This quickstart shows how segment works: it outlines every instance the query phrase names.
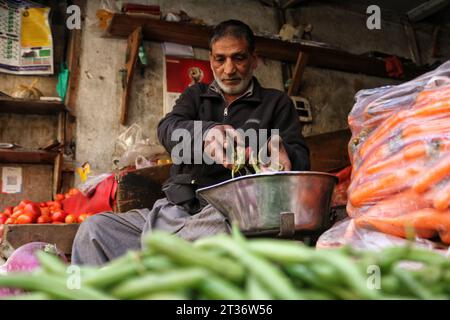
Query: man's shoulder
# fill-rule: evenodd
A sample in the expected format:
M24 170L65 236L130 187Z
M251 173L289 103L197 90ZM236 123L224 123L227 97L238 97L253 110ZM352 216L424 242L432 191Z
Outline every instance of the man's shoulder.
M290 98L285 92L278 89L272 88L267 88L260 86L261 97L264 99L267 98L275 99L278 101L290 101Z

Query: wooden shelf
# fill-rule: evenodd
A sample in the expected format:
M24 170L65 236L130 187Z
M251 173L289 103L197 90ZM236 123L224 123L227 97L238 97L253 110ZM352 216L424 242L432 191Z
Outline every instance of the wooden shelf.
M309 54L308 65L316 67L336 70L353 73L359 73L374 76L390 78L385 69L385 62L381 59L360 55L352 54L338 49L305 43L297 43L256 36L256 49L259 55L271 59L295 63L299 52L304 52ZM208 49L208 41L212 31L211 27L158 20L142 16L135 16L124 14L114 14L109 25L106 36L113 37L127 37L137 28L141 26L143 33L143 39L146 40L162 42L166 41ZM405 76L400 80L408 80L429 71L427 68L410 65L403 66Z
M54 164L55 159L59 153L57 152L51 152L35 150L36 151L28 150L20 150L0 149L0 163L33 164Z
M55 115L61 112L65 111L69 111L62 102L49 101L33 100L26 100L10 98L0 97L0 113L7 113L26 114L49 115Z

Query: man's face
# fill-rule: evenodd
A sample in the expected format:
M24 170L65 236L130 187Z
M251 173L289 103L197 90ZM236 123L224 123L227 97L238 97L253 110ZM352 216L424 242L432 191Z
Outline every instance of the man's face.
M254 53L249 53L248 44L245 39L228 36L219 39L212 44L210 55L210 63L215 79L222 91L230 95L236 95L244 92L247 88L253 76L253 72L257 65L257 59Z

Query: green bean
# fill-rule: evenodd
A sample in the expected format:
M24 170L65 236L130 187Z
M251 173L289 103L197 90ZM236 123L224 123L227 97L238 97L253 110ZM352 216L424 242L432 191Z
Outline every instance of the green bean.
M78 289L69 289L64 278L42 274L37 275L23 274L16 273L1 277L0 278L0 286L16 288L33 291L41 292L48 295L53 298L59 299L80 300L104 300L111 299L111 297L101 292L86 286L82 286Z
M145 273L147 270L160 271L166 270L174 266L167 257L155 256L146 258L142 261L131 261L127 264L121 265L108 266L108 268L104 268L100 271L83 278L83 283L90 286L103 288L118 283L124 279L140 274Z
M253 300L272 300L273 296L267 291L253 274L249 274L247 278L246 287L248 298L248 299Z
M395 275L391 274L388 274L381 277L381 288L384 292L392 294L400 293L402 290L401 282L400 281Z
M175 236L161 232L152 232L145 240L148 245L154 250L168 256L174 261L184 265L193 266L198 266L203 267L227 278L233 281L241 281L245 275L244 269L240 265L229 259L217 256L193 246L188 242Z
M316 274L308 267L300 264L301 265L289 265L285 266L286 270L291 276L299 279L312 288L318 289L324 292L326 292L337 298L342 299L354 300L359 298L359 296L352 292L347 290L342 287L330 285L329 283L325 282Z
M285 240L263 240L258 239L249 241L248 248L254 253L272 261L280 263L301 263L309 261L314 255L314 251L308 248L298 244Z
M41 267L46 273L58 275L66 275L67 267L60 258L52 254L44 252L45 251L38 251L37 253L36 251L36 256L39 262Z
M237 259L250 271L254 274L254 275L275 298L284 299L301 299L302 297L300 293L293 287L288 277L277 267L261 257L255 255L242 246L235 244L237 243L226 236L221 237L217 237L206 239L202 243L202 247L221 247L229 251L231 255Z
M379 294L374 290L369 289L367 286L366 280L362 272L358 268L355 263L348 258L338 253L331 250L316 250L315 260L319 263L325 263L335 267L337 272L336 276L341 276L350 287L363 299L375 299L379 298Z
M400 282L415 296L421 299L433 299L435 298L432 292L427 288L426 288L415 279L414 278L411 273L397 265L393 268L392 273L399 278Z
M242 300L246 299L245 293L238 287L229 281L225 280L213 275L210 275L202 281L199 285L199 290L205 297L209 299L222 300Z
M338 272L332 265L320 263L312 263L308 266L311 270L313 272L320 278L321 278L324 283L328 283L330 285L342 284L342 278L338 276Z
M208 272L200 268L186 268L184 269L172 270L162 274L149 274L129 279L112 289L112 294L118 298L127 299L133 299L145 295L161 291L167 291L176 290L189 287L196 286L208 275Z

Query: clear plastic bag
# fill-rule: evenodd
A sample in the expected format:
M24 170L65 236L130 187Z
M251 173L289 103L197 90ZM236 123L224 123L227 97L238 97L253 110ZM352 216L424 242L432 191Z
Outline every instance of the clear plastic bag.
M433 71L400 85L360 91L356 96L356 102L349 116L349 124L352 131L352 138L348 148L353 168L351 183L348 190L347 212L354 220L355 226L375 230L398 237L406 238L412 231L417 237L430 239L439 236L442 242L450 245L450 61Z
M376 231L364 228L360 228L355 225L354 219L348 218L337 223L330 229L321 235L316 244L316 247L321 249L334 248L348 245L355 249L364 250L380 251L391 246L404 246L408 244L426 249L434 250L435 251L446 254L450 254L449 249L432 241L416 237L413 242L402 238Z
M122 168L130 166L136 166L137 169L142 168L156 164L158 159L168 158L168 154L162 146L151 143L149 139L144 138L141 127L137 124L133 124L124 132L118 137L116 143L122 154L119 159L114 162L118 168Z

